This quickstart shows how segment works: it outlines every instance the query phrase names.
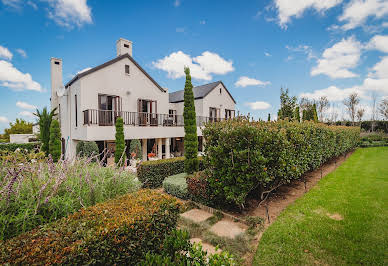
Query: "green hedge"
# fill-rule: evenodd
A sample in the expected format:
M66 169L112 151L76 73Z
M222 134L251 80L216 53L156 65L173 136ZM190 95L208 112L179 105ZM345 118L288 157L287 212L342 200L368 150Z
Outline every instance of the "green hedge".
M29 151L39 150L41 145L41 143L39 142L33 142L29 143L22 143L20 144L16 143L12 143L0 144L0 151L14 151L19 148L20 149L25 149Z
M169 194L182 199L187 199L188 196L186 178L187 174L186 173L182 173L180 174L179 174L167 177L163 182L163 187L165 191Z
M212 200L211 193L209 189L206 172L202 171L200 171L188 176L187 176L186 180L187 184L188 195L191 200L201 203L205 205L214 205L214 202Z
M137 170L138 179L142 182L144 187L148 187L153 188L161 187L163 182L166 177L186 172L185 171L184 164L184 157L175 157L177 158L163 159L159 160L142 162ZM203 169L202 157L199 157L200 164L199 165L200 170Z
M263 192L299 178L306 172L316 169L329 159L343 154L357 146L359 142L360 130L355 127L345 127L331 126L310 122L301 123L284 121L274 122L250 122L246 120L241 119L217 123L208 123L203 131L207 143L206 153L204 158L207 172L209 174L208 183L212 193L222 202L231 203L243 208L248 194L255 193L261 198Z
M180 206L175 198L149 190L144 190L130 194L84 209L58 221L0 243L0 264L22 265L41 264L56 264L79 265L89 264L100 265L133 265L145 258L146 252L160 252L165 235L170 233L176 226Z

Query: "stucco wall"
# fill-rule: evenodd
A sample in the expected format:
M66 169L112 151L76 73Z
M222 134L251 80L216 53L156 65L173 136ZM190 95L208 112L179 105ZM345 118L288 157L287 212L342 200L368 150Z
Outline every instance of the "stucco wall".
M203 116L208 117L209 117L209 108L211 107L216 108L220 108L220 112L221 118L225 118L225 109L235 110L235 104L234 102L222 84L219 84L216 88L211 91L204 99L203 97ZM221 92L220 94L220 90L221 88Z

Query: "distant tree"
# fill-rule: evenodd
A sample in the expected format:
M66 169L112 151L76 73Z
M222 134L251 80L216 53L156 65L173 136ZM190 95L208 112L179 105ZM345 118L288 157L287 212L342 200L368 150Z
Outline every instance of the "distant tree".
M270 113L268 113L268 117L267 121L270 122L271 121L271 117Z
M319 120L320 122L324 122L324 117L325 113L329 106L329 102L327 97L325 96L321 96L318 100L317 105L317 109L319 116Z
M349 95L343 102L347 109L347 111L350 117L352 122L352 126L354 126L355 117L356 115L357 105L358 105L360 101L359 97L357 93L353 93Z
M301 122L300 113L300 108L298 105L295 109L295 119L297 122Z
M49 153L50 128L53 118L58 114L54 112L58 109L54 108L51 112L48 112L47 107L44 107L41 112L37 109L36 108L36 113L33 114L38 117L38 122L40 129L40 136L39 136L42 143L42 151L44 151L46 155L46 157Z
M296 107L297 103L297 99L295 96L291 97L289 95L289 91L288 89L284 90L281 87L280 104L280 108L278 112L278 119L283 119L288 118L289 120L293 120L294 118L294 111Z
M10 126L11 127L4 130L5 134L4 133L3 137L8 143L10 140L10 135L13 134L32 134L32 129L33 123L28 122L23 119L16 119L14 123L10 122L9 124Z
M372 101L371 112L372 110L371 117L371 122L372 120L371 127L371 131L374 132L374 129L376 122L375 123L377 116L377 107L376 109L377 101L377 93L374 91L373 90L371 97Z
M311 109L312 115L312 120L317 123L318 121L318 117L316 104L314 103L312 107L312 111Z
M305 108L302 112L302 121L308 121L309 120L308 117L308 113L306 109Z
M125 161L125 142L124 135L123 120L121 117L117 117L116 120L115 126L116 130L115 137L115 162L117 166L123 166Z
M50 133L49 148L49 152L51 155L54 162L57 162L61 156L61 135L60 128L58 120L55 120L55 119L51 122L50 129Z
M357 115L357 119L361 124L362 119L364 115L365 111L362 107L361 109L358 109L357 112L356 117Z
M379 105L379 111L382 116L383 116L383 120L388 120L388 99L385 99L381 101Z
M141 161L142 157L142 152L140 140L136 139L132 140L131 139L130 148L130 152L131 154L134 153L136 159L140 159Z
M183 112L184 120L184 127L185 135L184 140L185 162L185 172L189 174L198 171L199 164L198 157L198 142L196 120L196 115L195 111L193 87L191 81L190 69L187 66L184 70L186 75L186 79L184 91L184 114Z

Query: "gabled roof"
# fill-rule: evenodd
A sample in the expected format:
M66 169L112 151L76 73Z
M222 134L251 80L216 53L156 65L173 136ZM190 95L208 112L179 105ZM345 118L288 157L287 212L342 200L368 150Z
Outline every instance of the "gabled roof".
M193 90L194 95L194 99L201 99L205 97L215 88L220 84L222 84L225 89L234 102L235 104L236 102L225 86L222 81L217 81L211 83L199 86L194 87ZM183 102L184 100L184 90L180 90L175 92L169 93L169 101L170 103L174 103Z
M82 72L78 74L65 85L66 88L72 84L77 80L96 71L106 67L115 63L125 58L127 58L141 70L162 92L166 92L166 90L161 87L142 67L127 53L110 60L105 63L95 67L89 70Z

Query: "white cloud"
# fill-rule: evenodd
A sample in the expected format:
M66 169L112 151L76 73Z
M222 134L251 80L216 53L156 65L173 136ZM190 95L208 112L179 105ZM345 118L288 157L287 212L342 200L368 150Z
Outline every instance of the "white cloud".
M30 118L34 118L35 117L33 113L29 111L22 111L18 113L20 114L18 115Z
M292 52L299 52L303 53L307 55L307 59L310 60L316 58L317 58L314 54L312 50L312 47L307 45L300 45L296 47L293 47L286 45L286 49L287 49Z
M73 29L74 25L80 27L86 24L91 24L92 22L91 8L87 5L87 0L48 0L50 6L49 13L49 18L55 21L58 25L62 26Z
M37 106L33 105L30 104L25 102L17 101L16 104L17 107L24 109L28 109L33 110L37 109Z
M174 3L175 8L176 7L180 6L181 2L180 0L175 0Z
M339 42L335 44L331 47L326 49L322 54L322 58L318 59L318 65L312 68L311 73L312 76L323 74L328 76L332 78L350 78L358 76L349 70L350 69L355 68L358 64L360 59L362 44L353 37L349 37L348 39L343 39Z
M27 56L27 54L22 48L21 50L20 48L15 50L24 58L28 57Z
M0 45L0 58L2 58L10 60L12 59L13 55L7 48Z
M34 81L29 73L22 73L12 65L12 63L2 60L0 60L0 86L9 88L17 90L25 90L42 91L42 87L38 82Z
M357 93L361 96L359 97L367 98L367 97L361 89L356 87L341 89L335 86L330 86L330 87L323 89L310 92L301 93L299 96L300 98L303 97L310 99L317 100L322 96L326 96L327 97L329 101L342 101L349 95L353 93Z
M0 123L9 123L9 122L8 118L4 117L5 116L0 116Z
M257 79L251 78L244 76L241 76L237 82L235 82L235 86L238 87L256 86L265 86L271 84L269 81L266 81L264 82Z
M264 52L264 55L267 57L271 57L272 55L270 53L266 52Z
M300 18L303 14L306 9L313 9L321 13L341 3L342 0L287 0L274 0L275 7L278 12L278 21L279 25L283 28L287 28L287 24L291 21L291 17Z
M346 23L342 27L343 30L348 30L353 29L359 26L363 26L369 17L373 17L378 19L383 17L388 14L388 0L351 0L344 8L343 14L339 17L339 21Z
M254 102L248 102L244 104L250 108L250 109L255 110L265 110L270 108L272 106L269 103L261 101L258 101Z
M19 7L20 9L21 2L23 1L19 0L2 0L2 3L7 6L18 9Z
M184 71L184 67L186 66L190 68L190 72L192 77L196 79L203 80L212 80L212 74L217 74L222 75L235 70L232 65L234 63L230 60L228 61L223 58L217 54L207 51L196 57L192 57L186 54L181 51L171 53L171 54L163 58L156 61L152 62L153 66L157 68L167 72L169 78L177 79L185 76Z
M388 35L375 35L369 42L366 46L366 48L372 50L377 50L386 53L388 53Z
M31 1L27 1L27 4L31 6L35 11L36 9L37 11L38 7L35 3Z
M388 56L384 56L381 61L376 64L372 69L373 72L369 73L369 77L386 78L388 78Z

